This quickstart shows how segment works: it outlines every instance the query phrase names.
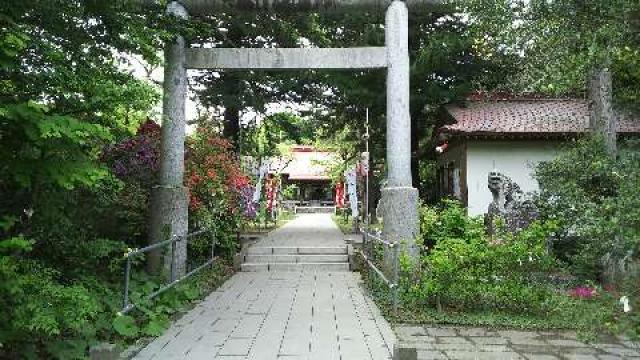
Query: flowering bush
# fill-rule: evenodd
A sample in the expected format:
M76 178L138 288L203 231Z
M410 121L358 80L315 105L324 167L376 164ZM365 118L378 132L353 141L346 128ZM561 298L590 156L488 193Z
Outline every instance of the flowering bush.
M109 164L113 173L119 178L123 180L134 180L140 182L153 182L157 173L159 162L160 126L149 119L139 127L136 135L121 142L110 145L104 149L102 156L102 161Z
M240 222L246 217L255 217L256 205L252 203L253 189L248 177L242 172L237 159L233 154L231 144L209 128L199 127L196 133L187 139L185 159L185 184L189 192L189 223L195 228L213 228L219 248L223 249L224 254L232 255L235 245L235 233ZM124 207L135 209L137 213L146 214L140 218L140 228L144 228L150 191L156 181L160 156L160 127L149 119L140 128L135 136L104 148L102 159L112 170L113 174L126 184L128 191L122 192ZM202 238L200 241L203 255L210 239ZM131 192L143 194L140 196L128 196ZM196 255L200 252L196 243ZM127 201L130 197L136 201Z
M189 190L190 210L196 211L206 206L210 209L217 209L222 212L227 212L231 214L238 214L241 209L241 192L250 186L249 179L240 168L238 159L232 154L232 144L207 128L203 127L188 141L188 153L186 165L186 184Z
M574 298L578 298L589 299L595 297L598 293L596 288L585 286L579 286L575 288L574 288L569 291L569 296L570 296Z
M255 209L252 204L253 188L250 183L249 177L242 172L238 159L233 155L231 143L221 137L211 129L204 127L199 127L195 135L188 140L186 165L185 182L189 191L190 223L197 227L213 227L218 247L225 255L230 256L235 252L237 244L235 235L240 223L245 217L255 214Z

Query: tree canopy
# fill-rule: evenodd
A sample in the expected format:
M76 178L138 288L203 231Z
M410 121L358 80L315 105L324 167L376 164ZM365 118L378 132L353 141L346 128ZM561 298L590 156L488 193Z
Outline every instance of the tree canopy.
M637 0L588 0L584 1L562 0L547 1L543 0L506 0L498 1L476 0L461 1L460 10L468 14L471 33L475 40L474 49L487 58L501 56L508 60L507 66L515 70L501 82L500 87L513 92L537 92L550 95L581 95L585 93L588 78L595 69L608 66L614 71L614 95L618 102L626 106L637 107L640 99L640 74L638 65L640 60L640 4Z

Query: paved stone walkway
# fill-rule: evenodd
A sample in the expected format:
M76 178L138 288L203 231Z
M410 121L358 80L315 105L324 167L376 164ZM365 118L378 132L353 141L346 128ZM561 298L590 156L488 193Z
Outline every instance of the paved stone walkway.
M626 340L615 339L605 342L597 342L588 344L577 340L575 332L565 331L532 331L494 330L482 328L448 327L399 326L395 329L399 341L405 344L415 345L418 350L418 360L455 359L474 359L483 360L502 359L517 360L521 359L542 360L600 360L623 359L640 359L640 345Z
M314 246L321 247L344 246L343 234L331 218L331 214L324 213L322 214L300 214L280 228L270 233L265 237L259 240L255 246L266 247L276 247L280 246L295 247L305 247Z
M222 286L174 324L166 333L152 342L137 355L135 359L215 359L220 360L243 359L270 360L275 359L302 360L375 360L390 359L395 338L387 322L383 319L375 305L364 293L359 274L350 272L293 271L289 272L241 272L236 274ZM265 239L261 246L299 246L343 244L342 235L328 214L311 214L298 217Z

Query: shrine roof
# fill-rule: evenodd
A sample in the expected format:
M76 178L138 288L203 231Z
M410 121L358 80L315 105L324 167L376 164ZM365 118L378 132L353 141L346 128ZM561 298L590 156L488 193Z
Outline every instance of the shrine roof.
M456 123L440 127L441 132L453 134L486 136L497 135L566 135L583 133L590 130L589 122L590 114L589 101L581 99L554 99L532 98L497 100L493 98L489 99L479 99L475 97L467 101L462 105L450 105L445 108ZM640 117L632 116L628 113L618 113L618 132L624 134L640 133Z
M287 175L290 180L325 181L330 180L329 171L329 166L335 159L335 154L327 151L317 150L314 146L296 145L292 147L290 156L280 161L281 174Z

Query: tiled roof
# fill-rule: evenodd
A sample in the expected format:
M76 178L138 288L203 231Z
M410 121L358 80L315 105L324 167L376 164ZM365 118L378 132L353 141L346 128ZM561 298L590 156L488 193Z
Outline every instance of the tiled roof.
M294 180L330 180L328 169L330 163L336 160L334 153L323 151L317 151L314 147L297 145L292 148L291 158L281 160L282 164L279 164L273 168L281 168L280 173L289 175L289 179Z
M467 101L465 106L450 105L446 109L456 122L441 128L442 132L472 135L547 135L574 134L589 131L589 119L590 113L588 100L578 99L528 99L526 100L511 100ZM618 122L618 133L640 133L640 117L633 118L626 114L620 114Z

